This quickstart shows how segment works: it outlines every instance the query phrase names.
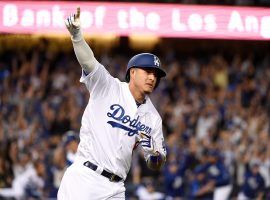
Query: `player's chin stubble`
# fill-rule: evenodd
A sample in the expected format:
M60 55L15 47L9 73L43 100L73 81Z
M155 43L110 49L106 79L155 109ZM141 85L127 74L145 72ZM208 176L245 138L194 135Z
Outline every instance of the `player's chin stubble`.
M146 93L147 95L152 93L153 89L154 88L147 87L149 88L145 89L144 93L145 91L145 95Z

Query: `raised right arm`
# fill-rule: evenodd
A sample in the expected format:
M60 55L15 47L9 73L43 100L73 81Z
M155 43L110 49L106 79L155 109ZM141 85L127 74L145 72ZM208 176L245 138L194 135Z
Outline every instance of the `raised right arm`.
M71 35L71 38L76 57L83 70L87 73L91 73L94 69L98 62L94 56L93 52L83 37L81 29L80 20L80 7L77 8L77 13L75 14L70 15L65 21L66 26Z

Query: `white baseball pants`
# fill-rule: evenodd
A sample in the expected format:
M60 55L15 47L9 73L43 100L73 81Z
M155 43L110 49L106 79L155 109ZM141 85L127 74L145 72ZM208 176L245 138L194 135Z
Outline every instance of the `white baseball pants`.
M75 162L67 169L62 179L60 187L58 193L58 200L77 200L75 199L84 200L95 200L116 199L125 199L125 189L123 181L117 182L110 182L109 179L101 175L89 168L85 166L80 162Z

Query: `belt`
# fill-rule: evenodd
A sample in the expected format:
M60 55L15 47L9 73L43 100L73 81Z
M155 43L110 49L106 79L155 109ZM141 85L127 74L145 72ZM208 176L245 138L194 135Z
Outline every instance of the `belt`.
M101 176L102 175L107 178L112 182L118 182L122 180L122 178L117 175L116 175L105 170L104 170L101 172ZM98 166L89 161L87 161L83 163L83 165L93 170L94 171L96 171L98 167Z

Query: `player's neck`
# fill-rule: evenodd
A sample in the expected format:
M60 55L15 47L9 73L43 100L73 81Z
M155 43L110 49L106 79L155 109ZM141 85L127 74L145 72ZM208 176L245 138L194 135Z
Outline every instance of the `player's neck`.
M132 95L134 97L135 101L141 104L143 104L145 101L145 93L140 92L140 91L135 88L134 87L132 84L129 84L129 88Z

